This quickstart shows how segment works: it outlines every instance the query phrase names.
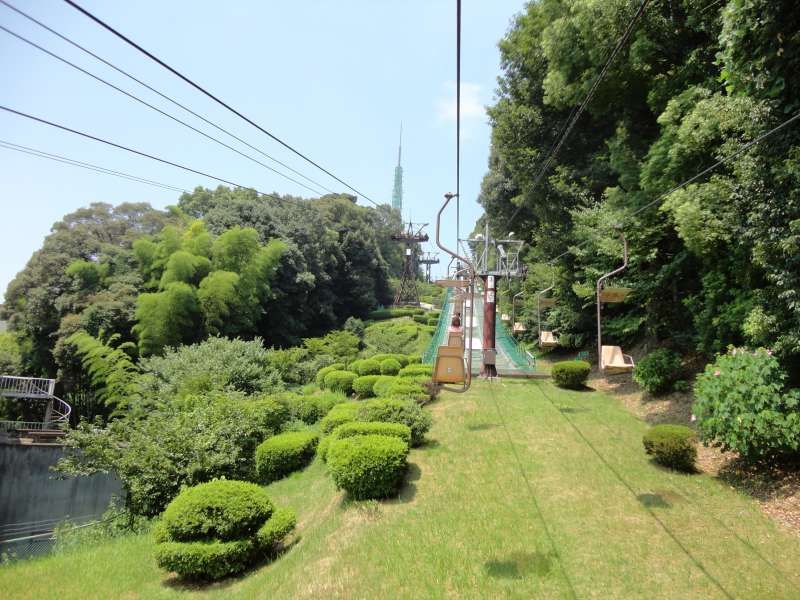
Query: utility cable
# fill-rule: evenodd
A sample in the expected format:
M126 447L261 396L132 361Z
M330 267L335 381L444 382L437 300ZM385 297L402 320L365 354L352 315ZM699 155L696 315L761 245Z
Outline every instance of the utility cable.
M67 157L12 143L4 140L0 140L0 147L26 154L39 157L101 173L118 177L173 191L185 193L191 193L189 190L168 184L161 183L153 180L147 179L127 173L110 169L89 163L72 159Z
M563 575L573 598L578 598L575 588L566 570L562 559L537 500L531 484L525 472L523 464L520 458L498 401L495 395L493 387L493 383L489 381L488 386L495 408L507 438L520 474L526 486L530 498L537 514L543 525L545 533L549 541L558 562Z
M624 225L628 220L646 210L661 202L675 192L693 183L703 176L715 170L719 167L739 156L768 137L776 133L799 119L800 119L800 112L796 112L793 116L767 131L761 134L749 142L743 145L734 153L724 158L717 161L688 179L675 186L668 191L660 195L656 198L626 215L623 216L619 223L620 226ZM587 244L590 240L588 239L575 245L551 259L547 262L553 262L569 254L575 249L579 248Z
M225 134L300 177L329 193L335 192L270 155L224 128L146 83L76 42L4 0L0 0L0 3L66 42L152 92Z
M457 0L456 35L456 231L457 235L456 244L457 248L460 237L460 138L461 116L461 0Z
M593 83L589 91L577 110L573 110L567 126L545 160L531 185L531 190L535 188L548 170L553 161L588 105L617 55L626 44L632 33L636 24L643 14L650 0L643 0L636 12L629 22L624 32L608 57L600 73ZM524 206L520 205L509 219L506 225L506 230Z
M135 42L72 0L63 0L68 4L81 13L161 66L217 103L289 150L377 207L379 204L345 181L341 179L301 152L213 94Z
M245 186L223 178L177 163L138 150L62 125L1 105L0 109L13 114L89 139L141 156L196 174L239 188L252 190L259 195L277 200L281 198L274 194L265 193L251 187Z
M596 448L576 425L558 407L539 383L534 382L542 395L561 416L603 464L615 477L633 496L637 497L636 491L631 486ZM726 598L733 600L734 596L726 589L684 545L649 506L642 505L661 528L693 563L720 591Z
M300 186L318 195L323 195L319 191L279 171L255 158L216 138L180 119L166 112L131 93L90 72L15 32L0 24L0 30L35 48L53 58L92 78L137 102L199 134L236 153Z

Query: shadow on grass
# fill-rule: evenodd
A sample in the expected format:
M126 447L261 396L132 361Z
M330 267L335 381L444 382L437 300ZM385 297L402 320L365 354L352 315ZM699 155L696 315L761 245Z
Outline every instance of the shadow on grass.
M439 441L434 439L430 439L426 438L417 448L423 450L434 450L438 449L442 446Z
M498 426L494 423L478 423L474 424L466 425L466 429L469 431L483 431L495 428Z
M525 552L514 552L505 557L499 558L494 558L484 563L484 569L487 575L494 578L509 579L520 579L532 575L542 577L548 574L552 568L552 560L549 555L538 552L527 553Z
M246 578L256 571L275 562L284 554L288 552L302 539L297 534L290 542L279 544L256 561L246 569L238 573L213 581L185 579L171 572L166 579L162 580L161 585L164 587L181 591L201 591L224 590Z
M590 412L591 409L584 407L559 407L559 412L566 414L574 414L581 413Z

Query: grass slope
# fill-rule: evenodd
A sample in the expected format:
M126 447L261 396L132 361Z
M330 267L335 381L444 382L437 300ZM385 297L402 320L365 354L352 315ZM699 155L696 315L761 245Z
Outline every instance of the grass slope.
M298 533L283 556L242 576L207 586L184 585L155 568L149 536L134 536L99 546L0 568L0 589L6 598L166 598L182 596L261 598L496 598L689 598L800 598L800 540L776 528L754 502L708 476L676 474L650 464L640 445L645 426L603 393L561 391L547 382L480 383L465 395L446 395L431 407L436 417L429 445L412 451L409 482L397 500L381 503L346 503L335 491L321 463L268 487L278 504L296 507L299 517Z

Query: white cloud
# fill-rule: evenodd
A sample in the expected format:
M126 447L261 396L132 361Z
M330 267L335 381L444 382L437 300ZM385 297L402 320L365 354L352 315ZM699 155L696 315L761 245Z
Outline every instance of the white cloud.
M480 99L481 86L477 84L462 81L461 86L461 117L462 121L468 121L483 118L485 115L485 109ZM439 99L437 103L437 113L440 119L444 121L455 121L457 116L456 103L456 86L454 82L447 82L444 86L445 89L444 96Z

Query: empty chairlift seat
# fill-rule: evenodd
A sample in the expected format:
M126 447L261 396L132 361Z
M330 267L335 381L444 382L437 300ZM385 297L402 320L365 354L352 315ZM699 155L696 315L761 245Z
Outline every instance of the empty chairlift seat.
M632 371L635 366L633 359L630 355L624 354L620 346L609 346L603 345L601 353L601 369L608 373L626 373Z
M526 327L523 323L519 322L515 322L512 331L515 333L528 331Z
M464 357L464 351L462 346L440 346L436 358L433 371L433 381L436 383L449 383L453 384L464 383L466 376L466 371Z
M543 348L552 348L558 346L558 341L553 332L551 331L542 331L540 337L539 342L539 346Z

